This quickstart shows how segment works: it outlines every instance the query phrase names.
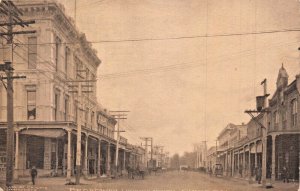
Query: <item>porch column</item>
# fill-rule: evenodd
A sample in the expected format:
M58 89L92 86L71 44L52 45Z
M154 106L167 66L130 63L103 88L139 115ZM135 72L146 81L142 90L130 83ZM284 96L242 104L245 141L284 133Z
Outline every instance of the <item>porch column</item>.
M243 148L243 163L242 176L245 177L245 173L247 172L245 172L246 166L246 154L245 145Z
M275 154L276 142L275 144L276 139L276 135L272 135L272 166L271 164L272 172L271 177L272 181L275 181L275 169L276 163L275 158Z
M68 138L67 153L67 181L71 181L71 132L72 131L68 130Z
M99 139L98 142L98 161L97 159L98 165L98 172L97 173L99 178L101 175L101 139Z
M237 160L237 166L238 168L237 167L238 173L239 175L240 163L240 151L238 149L237 157L238 155Z
M107 145L107 154L106 152L107 156L106 167L106 172L107 176L110 176L110 171L111 171L110 167L111 155L111 150L110 149L111 145L109 142Z
M256 169L257 167L257 143L256 141L254 145L255 149L255 165L254 165Z
M225 169L225 176L227 176L228 165L228 161L227 156L228 158L227 154L227 150L225 153L225 163L224 167L225 165L224 171Z
M234 151L233 149L231 152L231 176L234 176L235 160L235 156Z
M15 165L14 178L17 179L18 179L19 163L19 131L14 132L16 133L16 144L15 159Z
M84 163L84 173L83 171L84 175L88 175L88 139L89 135L88 134L86 135L85 148Z
M58 172L58 157L59 159L58 154L58 149L59 147L58 142L58 138L56 138L56 155L55 168L55 174L59 173Z
M248 147L249 146L248 162L248 176L250 180L251 174L251 146L249 143Z
M126 161L126 150L124 149L123 162L123 170L127 169L126 168L126 163L125 165Z

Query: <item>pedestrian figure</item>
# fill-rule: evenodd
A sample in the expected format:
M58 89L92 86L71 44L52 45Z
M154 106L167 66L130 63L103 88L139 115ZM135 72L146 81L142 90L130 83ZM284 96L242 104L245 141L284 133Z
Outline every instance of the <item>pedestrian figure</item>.
M258 181L258 168L256 166L254 169L255 181Z
M35 185L35 180L37 176L37 170L35 166L32 166L31 172L30 172L32 180L32 184Z
M261 167L258 167L257 169L256 178L258 182L258 184L261 184L262 172L262 171Z
M242 165L239 166L239 171L240 177L242 177L243 169Z
M284 165L283 170L283 180L284 184L285 182L289 183L289 174L288 170Z

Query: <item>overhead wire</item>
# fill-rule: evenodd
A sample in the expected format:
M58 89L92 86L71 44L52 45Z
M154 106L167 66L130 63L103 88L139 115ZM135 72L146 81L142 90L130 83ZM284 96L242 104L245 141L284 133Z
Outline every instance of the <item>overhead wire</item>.
M250 35L269 34L276 33L295 32L299 32L300 28L291 28L289 29L272 30L264 31L253 32L237 33L233 33L213 34L201 35L181 36L175 37L155 38L147 38L133 39L129 39L103 40L87 41L87 43L95 44L108 43L114 43L131 42L135 42L152 41L156 41L175 40L189 39L200 38L206 38L223 37L242 36L246 35ZM75 41L77 42L62 42L58 44L75 44L82 43L79 41ZM34 45L41 45L56 44L58 43L52 42L47 42L45 43L37 43ZM26 44L19 44L22 45L28 45L28 43L24 43Z
M164 66L160 67L143 69L127 71L128 72L113 73L98 75L97 78L101 80L118 78L134 76L135 75L141 75L141 74L145 75L152 74L158 72L162 72L187 69L201 66L205 66L206 58L198 61L197 63L193 62L176 64ZM228 61L237 58L233 58L233 57L238 56L239 59L242 56L247 56L256 55L255 50L253 49L246 49L248 50L240 51L236 52L229 55L225 54L216 58L215 57L207 58L207 61L211 62L215 62L218 63L224 61ZM291 41L293 42L276 43L266 46L264 46L260 49L265 49L270 47L275 48L279 48L283 46L291 46L291 45L300 43L300 41ZM259 53L263 55L263 52Z

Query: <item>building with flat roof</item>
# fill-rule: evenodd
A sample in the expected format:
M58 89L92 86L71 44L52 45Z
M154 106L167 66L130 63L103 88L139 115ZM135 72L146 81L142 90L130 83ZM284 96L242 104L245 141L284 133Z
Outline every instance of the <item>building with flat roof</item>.
M13 1L23 14L22 19L37 21L29 29L36 30L36 34L27 34L17 35L14 39L14 43L18 44L13 53L14 75L26 75L26 79L14 80L14 98L15 164L14 174L16 178L29 175L29 170L32 166L36 166L40 175L65 175L68 179L75 174L77 141L77 135L78 127L81 127L81 166L83 175L95 175L109 174L114 163L116 150L116 141L114 137L115 126L117 122L114 117L101 106L96 97L97 88L96 83L97 70L101 63L96 52L87 40L85 35L76 28L73 21L65 14L62 6L52 1ZM4 85L0 83L0 176L5 176L6 136L7 115L6 106L6 91ZM125 170L125 159L129 157L131 151L126 148L127 139L122 137L120 141L119 157L121 168ZM6 59L5 47L1 47L0 56L1 61Z

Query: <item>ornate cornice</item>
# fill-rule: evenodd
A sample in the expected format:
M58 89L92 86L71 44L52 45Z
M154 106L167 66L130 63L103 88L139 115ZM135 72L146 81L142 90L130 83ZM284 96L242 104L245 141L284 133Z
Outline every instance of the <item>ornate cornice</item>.
M63 6L59 4L52 2L47 2L33 3L28 2L24 3L16 3L19 8L23 13L25 17L33 17L37 20L41 19L42 20L51 20L56 28L61 32L70 44L74 45L79 44L80 51L88 62L93 65L95 69L100 65L101 61L98 57L96 50L92 48L91 44L87 40L85 34L80 32L76 27L72 18L66 16Z

